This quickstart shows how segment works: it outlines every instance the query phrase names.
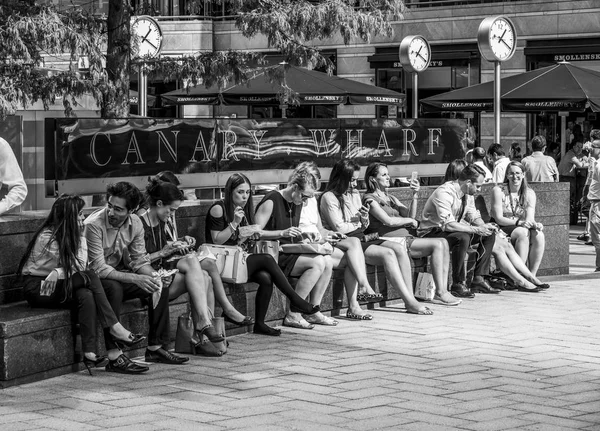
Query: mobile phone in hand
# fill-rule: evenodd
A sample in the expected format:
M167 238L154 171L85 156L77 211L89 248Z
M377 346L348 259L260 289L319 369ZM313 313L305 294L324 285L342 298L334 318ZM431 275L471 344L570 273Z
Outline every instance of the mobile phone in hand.
M414 181L416 181L418 178L418 172L416 171L412 171L411 176L411 182Z

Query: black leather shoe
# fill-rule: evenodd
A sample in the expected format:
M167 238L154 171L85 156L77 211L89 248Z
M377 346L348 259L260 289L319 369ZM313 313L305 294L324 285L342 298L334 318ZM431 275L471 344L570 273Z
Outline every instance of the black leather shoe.
M139 374L148 371L149 367L145 366L135 363L126 356L122 354L115 360L109 360L109 361L105 368L107 371L125 374Z
M141 334L138 334L130 333L128 338L126 340L114 338L113 336L114 342L122 351L124 348L124 346L130 347L141 342L147 338Z
M451 294L456 297L463 298L474 298L475 294L468 288L463 284L461 283L454 283L451 287Z
M489 285L487 281L483 280L484 281L473 282L471 283L470 288L472 292L479 293L492 294L496 294L500 293L500 290L494 288Z
M159 350L153 351L147 349L145 353L145 362L152 362L168 364L182 364L188 361L190 358L176 355L162 348L157 349Z

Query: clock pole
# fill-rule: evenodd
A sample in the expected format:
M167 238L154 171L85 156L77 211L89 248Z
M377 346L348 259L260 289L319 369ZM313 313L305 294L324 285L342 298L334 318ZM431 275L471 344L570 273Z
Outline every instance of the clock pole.
M500 143L501 125L501 61L494 61L494 101L493 105L494 109L494 143Z
M413 77L413 95L412 106L413 116L414 118L418 118L418 100L419 102L418 95L418 74L416 71L412 73Z
M140 62L138 76L138 114L143 117L147 117L147 83L148 71L146 62Z

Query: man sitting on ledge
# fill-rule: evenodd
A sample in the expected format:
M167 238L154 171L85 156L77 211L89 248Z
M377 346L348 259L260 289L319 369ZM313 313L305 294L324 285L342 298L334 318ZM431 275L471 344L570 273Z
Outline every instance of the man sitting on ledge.
M142 298L148 301L150 328L145 358L146 362L160 362L170 364L178 364L186 362L189 358L179 357L165 349L169 342L169 289L162 286L161 281L152 276L153 271L148 254L145 249L144 230L141 220L134 214L142 199L141 192L132 184L124 181L107 186L107 207L92 213L85 221L85 234L87 241L90 266L100 277L108 299L117 317L120 318L121 305L123 300L135 298ZM149 367L138 365L125 356L109 334L105 331L105 340L109 361L106 370L126 374L135 374L147 371ZM124 256L127 252L129 256L131 273L125 265ZM157 302L153 297L156 291L160 296Z
M484 223L479 212L475 207L473 196L479 192L484 181L485 172L478 166L472 164L465 167L456 180L444 183L431 194L424 206L418 236L446 238L452 253L452 273L453 283L451 287L451 292L454 296L466 298L474 298L474 292L487 293L500 293L498 289L492 288L483 277L489 275L490 258L495 241L497 226ZM474 275L470 288L466 287L466 272L464 263L467 251L471 244L478 244L477 254L478 258L475 266Z

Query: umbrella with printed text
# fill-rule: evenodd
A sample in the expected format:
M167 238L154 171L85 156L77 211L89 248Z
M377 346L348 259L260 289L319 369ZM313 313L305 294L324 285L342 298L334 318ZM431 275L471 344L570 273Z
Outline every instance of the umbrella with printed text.
M501 111L522 112L559 111L582 112L588 107L595 112L600 112L600 72L571 64L567 62L562 62L554 65L506 77L501 79ZM419 101L424 112L457 111L493 111L493 104L494 82L490 81L433 96Z
M298 96L296 101L290 100L290 105L296 102L301 105L336 104L357 104L402 105L405 95L391 90L344 78L329 75L325 73L286 64L279 64L262 70L253 77L247 83L231 86L219 92L214 88L206 88L201 86L193 87L188 91L184 89L169 92L160 96L175 104L213 104L218 103L211 98L219 97L222 103L228 105L276 105L281 104L281 95L285 93L285 85Z

